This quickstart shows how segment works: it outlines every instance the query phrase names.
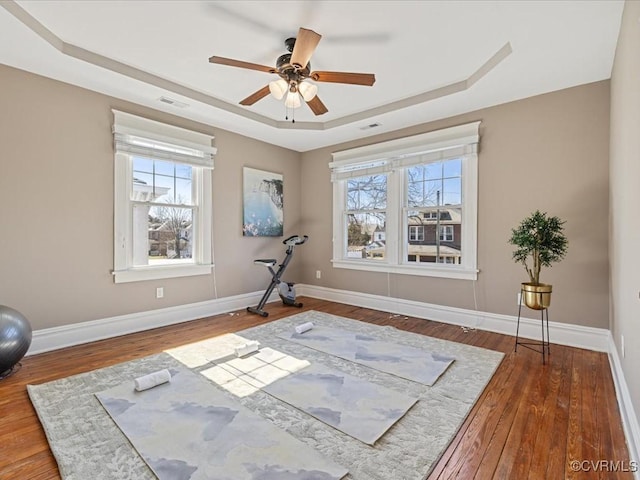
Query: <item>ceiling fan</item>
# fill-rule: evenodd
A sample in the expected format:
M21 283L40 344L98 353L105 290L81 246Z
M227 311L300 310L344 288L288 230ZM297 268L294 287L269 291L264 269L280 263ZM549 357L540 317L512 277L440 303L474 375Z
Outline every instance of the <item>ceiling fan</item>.
M289 108L297 108L301 105L300 96L305 101L315 115L321 115L329 111L317 95L317 86L307 81L338 83L371 86L375 83L375 74L322 71L311 71L309 60L314 52L322 36L311 30L300 27L297 38L288 38L285 42L285 46L290 53L284 54L277 59L275 68L247 62L216 56L209 57L209 63L225 65L277 74L281 78L274 81L240 101L241 105L250 106L265 97L270 93L279 100L286 94L285 105Z

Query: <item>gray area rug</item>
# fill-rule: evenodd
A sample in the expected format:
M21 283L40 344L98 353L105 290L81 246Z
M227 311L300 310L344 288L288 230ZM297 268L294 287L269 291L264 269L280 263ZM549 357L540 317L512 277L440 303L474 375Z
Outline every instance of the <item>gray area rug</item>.
M311 330L299 334L294 330L284 333L280 337L366 366L410 380L432 386L455 359L451 356L385 340L381 337L385 333L380 331L379 336L366 335L361 332L328 327L324 325L317 325Z
M134 378L162 369L182 368L186 365L195 372L201 372L222 392L349 471L344 479L363 480L419 480L425 478L451 441L503 358L503 353L433 338L314 311L310 311L238 332L243 338L258 340L262 345L287 354L293 358L321 364L420 400L373 446L366 445L259 389L248 390L244 395L233 394L229 387L235 383L248 384L243 380L228 377L225 384L218 386L227 372L215 362L221 354L209 354L206 341L183 351L184 358L174 352L164 353L43 384L27 386L29 394L42 424L64 480L150 480L156 477L102 407L95 394ZM389 341L457 358L435 385L431 387L378 371L277 337L308 321L318 325L355 331L374 336L382 335ZM300 369L309 364L295 366L295 361L283 359ZM230 354L237 339L227 346Z
M208 480L212 479L261 480L340 480L348 470L333 463L308 446L227 396L203 376L192 372L185 368L171 370L171 382L141 392L135 391L131 380L96 394L103 406L149 466L160 480Z

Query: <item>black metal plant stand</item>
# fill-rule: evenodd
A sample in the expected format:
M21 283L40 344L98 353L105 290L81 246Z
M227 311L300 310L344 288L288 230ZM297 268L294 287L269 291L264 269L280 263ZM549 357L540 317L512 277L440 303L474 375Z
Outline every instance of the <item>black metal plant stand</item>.
M549 318L548 317L548 308L542 308L541 310L541 342L524 342L519 340L519 328L524 292L521 288L517 325L515 348L516 353L517 351L518 344L526 348L542 353L543 366L546 362L546 356L550 356ZM545 316L546 318L546 341L545 338ZM542 304L541 297L539 303ZM537 294L542 296L542 293Z

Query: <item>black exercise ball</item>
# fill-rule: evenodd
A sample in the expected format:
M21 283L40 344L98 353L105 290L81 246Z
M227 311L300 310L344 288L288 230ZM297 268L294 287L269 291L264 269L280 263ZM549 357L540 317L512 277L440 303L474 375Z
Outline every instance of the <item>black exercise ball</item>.
M0 305L0 379L10 374L18 362L24 357L30 346L32 338L32 329L27 319L19 312L7 306Z

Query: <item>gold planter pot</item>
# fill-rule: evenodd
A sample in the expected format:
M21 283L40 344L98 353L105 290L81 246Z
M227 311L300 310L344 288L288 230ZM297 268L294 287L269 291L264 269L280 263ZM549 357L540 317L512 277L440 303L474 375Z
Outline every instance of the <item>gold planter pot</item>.
M546 284L540 284L522 283L522 292L524 304L528 307L535 310L541 310L549 307L551 298L552 289L552 285Z

